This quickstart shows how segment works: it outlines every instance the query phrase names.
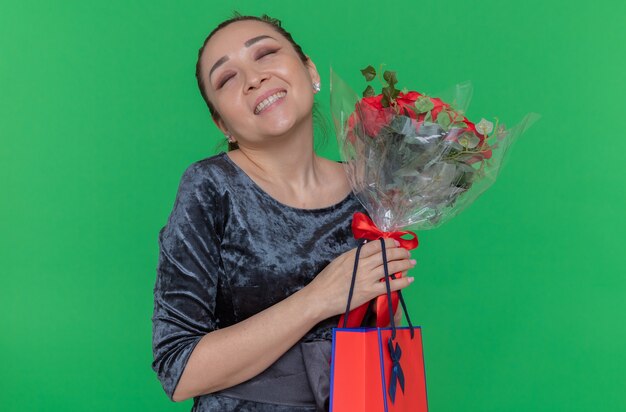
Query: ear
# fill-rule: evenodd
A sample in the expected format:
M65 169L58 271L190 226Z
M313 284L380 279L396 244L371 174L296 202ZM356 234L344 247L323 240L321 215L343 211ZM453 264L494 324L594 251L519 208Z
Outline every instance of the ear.
M320 82L321 79L319 74L314 63L307 54L307 60L306 64L307 68L309 71L310 76L313 82Z

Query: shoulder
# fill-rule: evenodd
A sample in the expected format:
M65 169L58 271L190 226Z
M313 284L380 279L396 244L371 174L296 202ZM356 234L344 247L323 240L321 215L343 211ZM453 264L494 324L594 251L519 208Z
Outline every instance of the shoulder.
M183 171L179 181L175 203L175 207L211 209L222 207L222 199L226 190L224 182L228 179L227 174L227 169L228 165L224 164L223 153L220 153L191 162Z
M198 184L202 183L207 184L214 182L215 179L223 175L228 165L225 161L224 157L225 153L221 151L220 153L197 160L188 165L184 171L181 178L182 181Z
M170 220L196 224L202 222L202 227L213 226L215 230L219 232L225 213L224 188L220 181L224 175L224 168L220 154L194 161L185 168L180 179L173 209L170 216Z
M224 194L226 188L230 183L233 177L233 171L230 165L225 158L225 151L220 153L194 161L185 168L180 179L179 186L179 192L193 192L197 195L202 197L209 196L214 197L219 197Z

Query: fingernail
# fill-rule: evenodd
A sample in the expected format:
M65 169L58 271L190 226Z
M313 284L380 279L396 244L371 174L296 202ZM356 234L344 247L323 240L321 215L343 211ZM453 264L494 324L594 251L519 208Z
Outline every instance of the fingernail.
M414 277L409 277L407 278L409 283L412 283L414 281Z
M414 266L416 264L416 260L414 259L410 259L410 261Z
M398 240L394 239L395 244L396 246L400 246L400 242Z

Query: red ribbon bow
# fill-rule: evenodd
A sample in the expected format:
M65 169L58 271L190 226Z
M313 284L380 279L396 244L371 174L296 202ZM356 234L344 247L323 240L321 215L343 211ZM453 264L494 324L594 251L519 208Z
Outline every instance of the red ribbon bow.
M381 238L392 238L398 241L402 247L408 250L412 250L418 246L418 242L417 235L411 231L403 231L387 232L381 231L367 215L357 211L353 216L352 227L353 235L357 239L377 240ZM390 322L390 317L386 292L376 298L376 304L375 308L377 317L376 327L386 327ZM362 321L367 310L368 302L350 311L348 319L347 327L350 328L360 327ZM393 311L396 311L398 303L398 293L395 291L391 293ZM344 314L339 321L339 326L343 327ZM402 272L395 273L396 279L402 277ZM405 239L401 237L405 235L411 235L412 239ZM380 281L385 282L384 276Z

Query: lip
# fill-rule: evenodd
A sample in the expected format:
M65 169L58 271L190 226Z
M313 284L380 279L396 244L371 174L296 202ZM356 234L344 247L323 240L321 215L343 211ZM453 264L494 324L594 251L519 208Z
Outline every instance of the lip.
M285 92L287 91L283 88L276 88L268 91L257 98L252 109L253 113L255 109L258 105L260 103L268 97L276 93L281 91Z

